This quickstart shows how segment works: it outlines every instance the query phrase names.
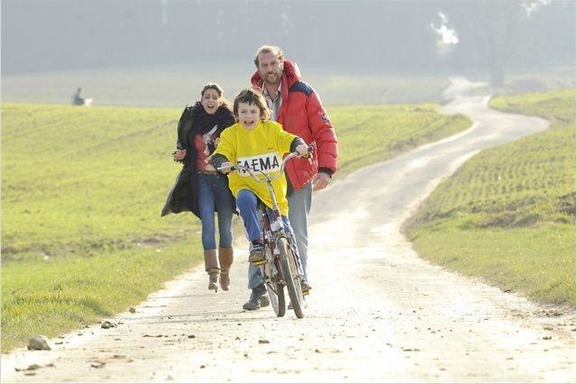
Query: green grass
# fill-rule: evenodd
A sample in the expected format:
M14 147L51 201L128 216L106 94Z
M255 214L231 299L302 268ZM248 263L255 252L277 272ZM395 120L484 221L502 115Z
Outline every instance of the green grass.
M469 127L471 123L469 119L459 115L448 116L438 114L435 110L437 103L412 105L408 104L357 106L345 106L329 108L328 112L333 123L338 128L339 150L339 171L336 178L366 165L389 159L402 152L408 151L428 142L432 142L456 133Z
M2 153L2 255L3 261L31 254L53 257L69 255L85 257L103 249L114 250L126 248L131 244L161 241L164 237L176 237L174 220L158 220L164 196L172 181L167 175L175 174L177 168L170 160L175 126L179 111L166 109L106 108L75 108L70 106L48 105L8 104L3 106Z
M48 103L65 104L70 102L72 94L80 83L86 97L94 98L94 105L103 106L133 106L144 107L153 106L172 107L179 106L193 98L198 96L197 90L201 89L208 79L215 79L224 90L224 95L232 100L236 93L247 86L249 78L256 67L249 61L242 60L238 62L214 63L208 68L204 65L180 65L157 67L140 66L44 73L7 75L2 77L2 98L4 102ZM443 92L450 84L447 77L437 75L431 76L414 74L403 76L398 74L376 75L331 74L326 67L313 68L308 65L304 77L322 97L323 105L358 105L402 103L443 102ZM540 72L538 76L542 78L544 73Z
M32 335L41 334L58 335L79 327L82 324L90 324L126 309L129 303L138 303L144 300L150 292L156 291L162 288L162 282L195 265L201 259L190 257L186 258L181 255L190 254L190 243L177 243L171 246L155 247L142 247L137 250L119 250L111 254L101 253L88 258L76 259L54 258L41 263L32 261L13 263L3 266L2 277L2 344L3 352L11 347L20 345Z
M527 227L511 228L504 230L500 228L487 228L472 230L466 230L457 223L448 223L420 226L411 230L413 244L418 253L424 258L445 267L472 277L479 277L489 284L500 287L503 291L520 293L544 304L567 306L574 306L575 300L575 227L570 225L544 224L537 228Z
M52 337L87 325L139 303L169 280L202 262L199 221L190 213L160 217L160 211L180 166L172 161L177 121L181 113L181 108L78 107L55 104L2 103L2 353L24 344L31 335L40 333ZM339 136L341 169L335 177L341 177L362 165L386 159L401 151L467 128L471 122L466 118L436 114L436 104L356 107L333 106L327 109ZM376 135L371 142L364 141L368 133Z
M385 76L366 76L358 75L350 76L329 75L325 73L321 76L307 75L308 81L314 85L319 94L323 96L322 101L329 105L358 105L404 103L439 102L443 101L443 91L451 84L446 77L418 76L414 74L408 77L395 75Z
M499 97L491 100L491 106L507 111L542 116L554 122L547 131L501 146L483 151L468 161L449 179L441 183L406 224L405 229L415 248L422 257L468 275L481 277L505 290L513 290L542 303L575 307L575 90L558 90L544 93Z

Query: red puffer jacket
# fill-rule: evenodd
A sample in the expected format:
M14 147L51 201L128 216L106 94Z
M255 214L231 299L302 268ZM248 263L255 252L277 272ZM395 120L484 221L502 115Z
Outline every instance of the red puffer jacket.
M298 190L311 180L317 172L324 172L332 175L337 169L338 147L336 134L318 96L310 85L301 80L300 72L296 64L288 60L284 60L284 65L281 89L281 96L282 100L277 120L285 130L300 137L309 145L313 144L316 148L313 157L312 163L307 159L295 158L288 162L285 169L293 189ZM251 82L255 88L262 89L263 81L258 71L251 77Z

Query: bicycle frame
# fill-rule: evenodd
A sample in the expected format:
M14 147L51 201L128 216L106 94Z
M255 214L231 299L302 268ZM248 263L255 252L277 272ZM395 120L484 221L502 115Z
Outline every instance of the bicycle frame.
M263 275L263 279L269 295L274 312L279 318L286 314L286 305L284 291L286 287L293 309L297 318L304 318L304 300L301 287L302 271L296 248L292 238L286 230L274 192L272 182L284 174L285 164L291 159L298 156L298 152L292 152L283 158L277 174L270 175L261 171L255 172L249 167L234 164L230 169L248 173L255 181L266 183L272 202L272 208L268 208L262 202L258 202L257 209L261 212L262 220L262 227L265 250L266 263L260 267Z

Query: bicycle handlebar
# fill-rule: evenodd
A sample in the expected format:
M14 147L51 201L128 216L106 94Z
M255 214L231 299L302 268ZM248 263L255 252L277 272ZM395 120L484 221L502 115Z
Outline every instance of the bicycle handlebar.
M257 171L259 173L264 176L264 179L259 178L256 170L255 172L251 167L249 167L237 164L234 164L230 167L222 167L217 168L217 171L224 171L229 170L231 171L238 170L247 172L255 181L260 182L267 182L275 180L282 175L286 164L289 160L295 157L301 157L297 151L294 151L285 156L282 161L279 169L277 174L272 178L261 170ZM308 151L306 155L310 156L314 149L312 145L307 148Z

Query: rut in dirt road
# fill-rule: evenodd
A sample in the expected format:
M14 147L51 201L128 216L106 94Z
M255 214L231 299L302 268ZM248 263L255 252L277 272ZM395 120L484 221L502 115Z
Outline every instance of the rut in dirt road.
M201 266L170 283L166 289L151 296L132 313L125 313L111 320L117 327L106 329L95 327L52 341L53 351L20 351L2 358L2 382L72 382L101 383L124 382L394 382L452 382L571 383L576 381L574 314L544 310L522 298L444 270L419 258L399 230L403 222L438 183L479 150L546 129L548 124L540 119L498 113L487 108L488 97L467 97L453 101L442 109L447 112L467 114L476 122L471 129L448 139L422 147L390 161L360 170L316 195L311 216L309 270L313 287L303 319L297 319L289 310L284 318L276 318L270 308L245 312L240 307L249 295L246 286L246 253L239 254L233 267L231 292L206 292L206 276ZM467 89L468 83L461 81L455 83L457 93ZM37 363L33 371L14 371Z

